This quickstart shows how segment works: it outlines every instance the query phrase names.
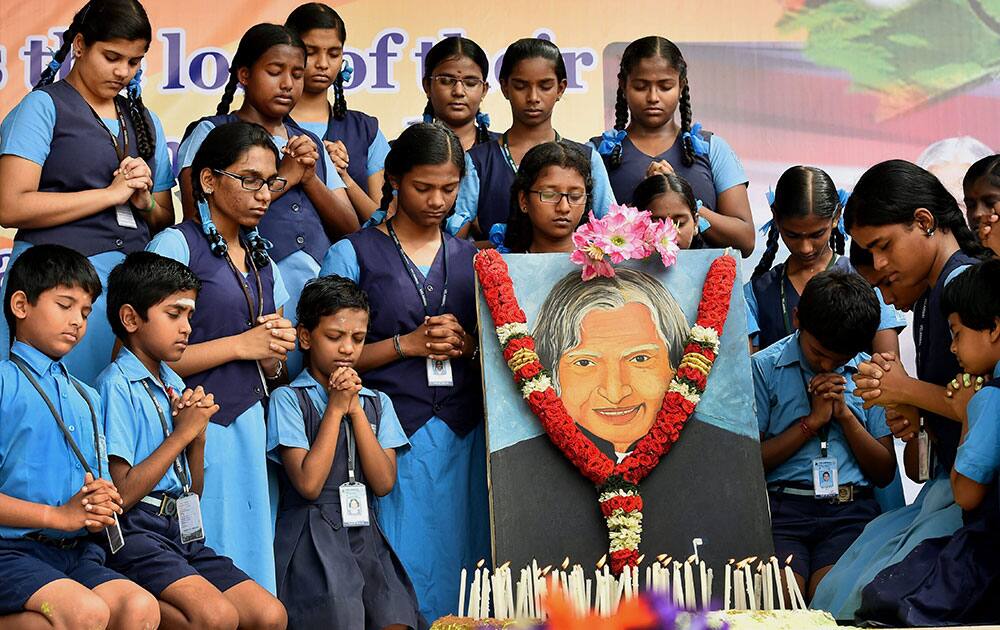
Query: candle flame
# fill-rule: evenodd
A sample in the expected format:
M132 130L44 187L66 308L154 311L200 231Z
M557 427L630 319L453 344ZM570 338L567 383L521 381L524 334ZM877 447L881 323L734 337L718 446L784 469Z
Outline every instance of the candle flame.
M607 558L607 554L604 554L597 563L596 567L598 568L596 569L601 569L605 566Z
M477 569L483 567L485 563L485 559L480 559L482 560L478 561L476 565Z
M563 570L567 569L569 565L569 561L568 555L564 560L561 566Z
M793 554L790 554L786 559L785 561L786 565L789 565L791 562L793 558Z

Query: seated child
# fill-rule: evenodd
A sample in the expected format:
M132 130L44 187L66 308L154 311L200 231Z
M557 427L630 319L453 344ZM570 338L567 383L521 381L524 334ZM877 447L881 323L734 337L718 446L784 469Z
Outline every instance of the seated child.
M633 204L637 209L650 211L655 219L672 219L678 232L678 246L682 249L701 249L706 246L700 233L701 221L698 211L701 206L700 201L696 200L693 190L688 182L682 177L674 173L657 173L646 178L637 185L632 195Z
M835 269L816 274L806 285L794 315L796 332L751 357L763 461L768 487L775 552L782 559L792 554L792 568L800 589L811 597L817 584L868 523L881 512L871 485L882 487L892 482L897 468L891 436L882 408L863 409L862 400L854 395L851 375L868 356L860 351L870 345L879 324L880 310L877 297L863 278L851 272ZM824 473L830 473L831 482L824 484Z
M120 490L126 512L120 519L127 545L108 560L110 565L158 597L164 624L172 628L285 628L286 618L280 602L252 580L230 560L205 546L198 498L203 489L206 428L211 417L219 408L210 392L186 389L183 380L166 364L180 359L188 344L200 281L186 265L150 252L132 253L111 272L108 282L107 314L111 328L123 345L115 361L99 375L97 383L103 405L111 476Z
M101 403L96 392L71 376L61 361L84 337L92 304L101 293L101 283L91 263L79 253L58 245L37 245L26 250L8 269L3 312L14 338L9 359L0 363L0 628L155 628L161 620L153 597L105 565L106 551L88 536L88 531L104 539L108 530L117 539L117 514L122 514L122 498L109 479L102 426L96 415Z
M283 466L279 474L280 498L274 546L279 597L288 610L290 628L412 628L425 627L412 586L402 565L385 538L375 517L375 497L389 494L396 481L396 449L409 445L388 395L364 388L354 368L364 346L370 318L367 296L353 281L331 274L306 283L297 307L298 342L306 357L306 367L288 387L281 387L271 395L268 429L268 454Z
M972 379L949 386L955 401L961 406L967 403L960 445L950 477L955 500L963 509L963 526L950 536L925 540L911 551L902 561L883 570L863 591L859 618L896 625L1000 624L1000 536L1000 506L997 478L1000 467L1000 260L992 260L973 267L956 277L944 290L941 307L947 315L953 338L951 348L965 372L994 378L978 393Z

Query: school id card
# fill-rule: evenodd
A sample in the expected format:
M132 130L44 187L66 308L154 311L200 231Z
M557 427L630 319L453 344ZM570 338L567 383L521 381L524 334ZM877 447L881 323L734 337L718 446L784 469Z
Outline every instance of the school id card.
M923 482L930 480L930 449L929 436L926 430L921 428L918 434L918 481Z
M115 554L123 548L125 544L123 533L121 529L117 514L112 513L112 516L114 523L105 528L105 530L109 543L109 548L112 554Z
M436 360L427 357L427 374L428 386L433 387L450 387L454 384L451 364L449 360Z
M200 500L198 495L192 492L185 492L176 501L176 510L179 526L181 542L184 544L205 539L200 508Z
M813 474L814 494L815 498L830 498L837 497L839 493L839 486L837 460L832 457L821 457L813 460L812 465Z
M125 204L120 204L115 207L116 215L116 219L119 226L131 229L137 229L138 226L131 208L127 203Z
M339 487L342 521L344 527L362 527L370 525L370 521L368 508L366 486L359 482L346 482Z

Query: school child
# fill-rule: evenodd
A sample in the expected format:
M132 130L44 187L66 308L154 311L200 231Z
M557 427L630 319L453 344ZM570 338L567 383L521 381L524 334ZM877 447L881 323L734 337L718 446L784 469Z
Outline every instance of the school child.
M863 409L863 401L855 395L851 376L868 356L863 352L875 334L879 320L879 302L864 279L846 270L832 270L819 273L808 282L793 317L798 321L796 332L752 356L752 369L776 555L783 558L792 555L792 568L800 588L810 598L821 578L880 510L872 486L886 486L895 478L896 462L892 439L882 408ZM831 479L824 485L824 473Z
M873 254L874 268L884 275L878 287L884 287L893 306L914 311L913 333L916 346L916 377L910 377L896 357L890 354L874 354L871 361L861 364L855 377L856 393L866 401L884 407L914 407L920 410L923 424L916 429L927 433L926 438L909 441L907 459L916 451L927 474L923 489L912 504L886 512L871 523L819 585L812 606L831 612L839 620L852 620L859 606L861 590L884 568L900 562L921 540L953 534L961 524L961 510L955 505L948 478L960 440L961 426L942 388L960 369L950 349L951 338L946 319L940 311L941 294L948 283L986 253L977 242L955 200L934 175L911 163L896 159L872 166L859 180L845 208L845 222L853 240ZM902 432L913 432L912 424ZM912 295L920 297L911 303Z
M199 205L199 221L189 219L160 233L150 244L149 250L188 265L201 282L188 347L181 358L170 365L192 389L200 386L213 394L221 409L212 417L206 432L204 493L201 502L207 545L231 559L257 583L274 593L273 524L266 460L265 397L284 378L286 354L295 347L293 326L281 313L289 298L278 266L268 256L265 242L256 229L269 207L272 192L281 192L289 183L278 175L279 155L270 133L258 124L240 122L223 124L210 130L191 163L192 192Z
M995 230L995 224L1000 218L1000 155L992 155L978 161L971 166L965 176L963 186L966 210L970 228L977 233L982 244L991 250L996 257L1000 257L1000 230Z
M735 246L747 257L753 252L755 237L747 190L748 179L739 160L726 141L717 135L702 130L700 124L693 124L686 62L675 44L663 37L649 36L630 43L624 51L619 71L614 128L591 141L605 159L615 199L634 206L633 191L642 180L656 173L677 173L690 182L696 198L703 202L700 217L705 239L715 247ZM679 109L680 124L674 119Z
M383 165L389 146L376 118L359 111L347 109L345 86L353 74L353 65L343 52L347 36L345 23L336 11L325 4L313 2L301 5L291 12L284 25L301 38L306 47L306 64L302 94L292 113L298 126L322 140L322 147L330 157L345 185L348 198L360 216L369 217L378 208L383 181ZM331 103L326 94L332 85L335 100Z
M749 282L743 286L748 308L749 329L758 331L750 340L757 349L763 349L795 331L792 316L803 288L811 278L824 269L840 268L851 271L849 258L844 257L844 235L839 226L846 192L841 196L828 175L819 168L808 166L795 166L785 171L779 179L770 202L773 218L766 226L767 247ZM898 331L906 326L905 319L895 309L882 304L879 330L873 342L873 351L898 353ZM790 252L785 262L772 267L778 248L779 237Z
M632 194L632 204L641 210L650 211L655 219L664 220L669 218L674 224L678 232L678 244L681 249L703 249L706 245L699 228L701 202L696 199L689 183L682 177L674 173L658 173L648 177L640 182Z
M281 604L227 559L206 546L198 496L203 492L206 429L213 414L220 410L213 397L200 386L191 391L167 363L179 361L188 344L195 304L202 282L180 262L148 252L135 252L113 270L108 279L108 315L111 327L123 345L115 360L98 378L107 442L111 478L120 491L126 512L120 519L127 546L108 557L108 565L136 582L159 599L164 625L173 628L285 628L286 620Z
M415 586L422 614L432 620L452 612L459 592L454 576L490 555L481 382L477 367L475 292L472 263L476 249L470 242L450 236L440 226L454 204L465 163L458 138L444 126L422 123L407 128L393 143L385 164L387 184L383 192L383 208L396 198L397 214L383 224L361 230L336 243L325 257L321 275L336 274L353 280L368 294L372 313L369 333L356 369L365 374L366 386L388 394L411 446L397 453L397 482L391 493L379 500L379 523Z
M572 144L561 142L547 142L530 149L524 156L515 178L510 195L510 213L506 224L495 224L489 238L502 252L535 253L572 252L574 248L572 237L574 231L586 221L592 208L593 181L591 177L589 156Z
M140 65L152 39L151 26L142 5L136 0L92 0L77 12L63 37L64 42L43 71L34 90L24 97L0 126L0 226L17 229L9 263L33 245L61 244L88 256L102 282L127 253L142 250L153 232L173 223L173 206L170 191L174 183L167 143L159 119L144 107L140 92ZM114 338L106 322L104 297L98 296L93 305L95 316L90 331L64 361L72 374L91 385L100 371L111 361ZM6 358L10 345L6 324L0 322L0 358ZM62 80L54 80L71 52L75 63Z
M387 542L376 517L375 498L387 495L396 483L396 451L409 445L388 395L364 387L354 367L362 356L369 320L368 298L353 281L333 275L311 280L302 293L297 314L299 342L307 356L307 366L288 387L277 388L269 402L268 449L270 457L283 466L279 475L280 501L274 542L279 596L289 610L290 628L374 629L427 627L419 615L416 595L400 561Z
M457 135L465 151L469 151L474 146L498 140L501 135L489 130L490 117L481 110L482 102L489 90L489 60L484 50L475 42L467 38L454 36L445 38L435 44L424 57L422 84L428 99L423 115L423 122L441 122Z
M473 234L486 238L494 224L505 220L509 214L510 190L519 164L528 150L541 143L554 140L568 142L553 128L551 118L556 103L562 98L567 86L567 74L563 58L557 46L546 40L526 37L515 42L506 49L499 73L500 86L505 98L510 102L513 124L498 140L473 147L466 157L466 175L463 179L454 214L448 220L447 231L463 238L474 228ZM591 158L591 171L594 182L593 206L596 216L602 216L615 201L608 180L604 164L594 148L579 143L580 148Z
M95 270L83 255L60 245L41 244L25 251L8 269L3 311L14 338L8 359L0 361L0 591L0 626L7 628L154 628L161 622L156 602L150 595L118 573L105 566L106 553L88 534L113 537L121 542L116 516L122 513L122 498L109 478L104 433L96 413L100 406L98 393L72 376L62 360L85 336L93 302L103 289Z
M281 191L275 191L269 211L260 221L260 235L274 245L267 252L280 270L289 294L289 313L292 318L298 294L307 280L316 277L322 258L334 238L355 231L367 216L357 214L344 190L344 184L318 137L298 126L289 116L302 94L307 50L297 35L285 27L272 24L259 24L250 28L242 37L230 67L230 77L216 114L191 125L178 151L178 159L185 214L188 219L196 216L196 203L192 193L194 173L191 169L193 158L210 130L223 123L241 121L258 123L269 131L275 146L282 155L278 174L289 182ZM236 112L228 113L237 85L244 87L244 101ZM300 368L301 357L295 352L289 357L293 371Z
M996 598L1000 593L1000 543L996 535L1000 520L996 475L1000 467L1000 295L1000 261L992 260L971 268L954 279L944 290L941 303L942 313L947 315L953 338L951 347L965 374L954 379L947 390L961 416L962 434L950 480L956 502L963 510L963 526L952 535L924 541L899 563L884 570L864 589L858 617L895 625L918 626L994 623L1000 622L1000 608ZM994 378L980 391L976 391L984 377L971 381L969 374Z

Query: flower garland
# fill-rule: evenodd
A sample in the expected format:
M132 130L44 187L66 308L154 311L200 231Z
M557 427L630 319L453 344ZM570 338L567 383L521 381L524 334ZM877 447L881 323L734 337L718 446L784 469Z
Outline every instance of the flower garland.
M583 267L582 278L585 282L597 276L614 277L615 273L612 264L618 264L626 260L641 260L658 253L665 268L674 264L679 248L677 244L678 232L672 220L654 220L651 213L628 206L613 204L605 216L598 219L591 210L588 222L578 228L572 236L574 248L569 260Z
M638 548L641 539L643 502L638 485L669 451L704 393L708 375L716 359L736 274L736 261L726 254L713 260L706 278L696 320L684 349L684 355L667 390L653 426L623 461L616 464L596 447L581 431L554 390L549 371L541 364L523 312L518 303L506 263L496 250L483 250L475 256L474 264L480 284L493 319L503 355L524 398L551 440L584 476L597 486L601 511L609 529L611 570L618 575L626 565L636 567L639 555Z

